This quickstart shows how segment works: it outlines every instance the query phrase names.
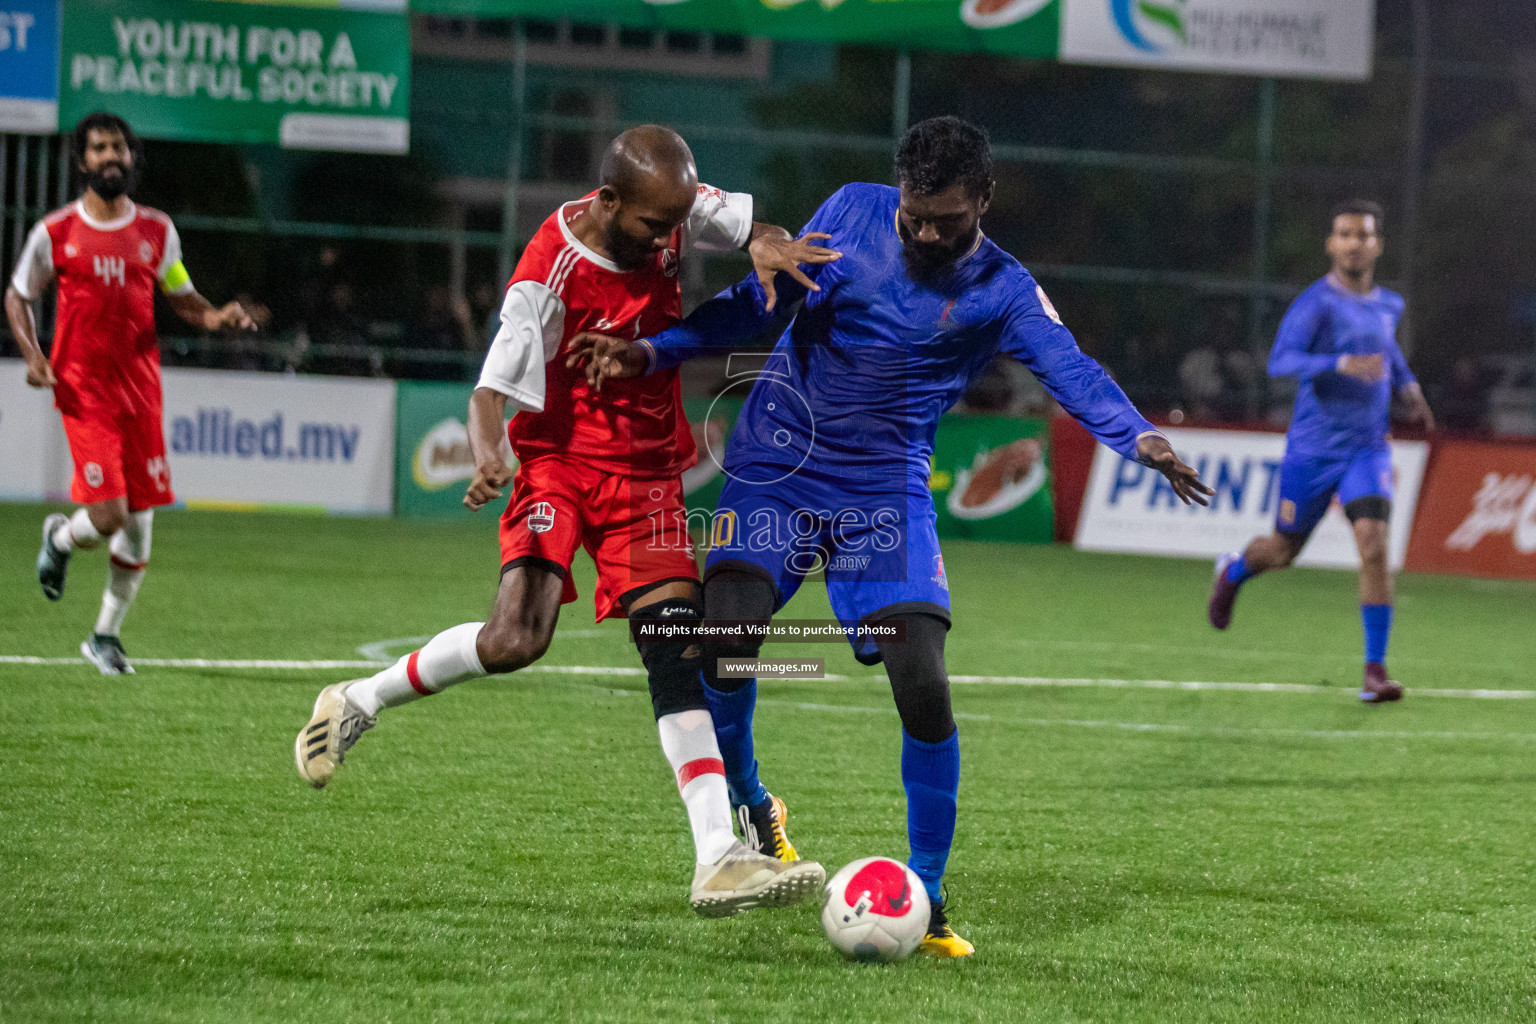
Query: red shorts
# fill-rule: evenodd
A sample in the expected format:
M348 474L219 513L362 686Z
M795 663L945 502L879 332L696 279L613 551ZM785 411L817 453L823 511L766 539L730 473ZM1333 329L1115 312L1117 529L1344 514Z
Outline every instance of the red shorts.
M93 504L127 496L130 512L174 503L176 497L172 493L160 410L155 410L152 415L137 415L118 418L83 418L66 415L62 418L74 465L70 497L76 503Z
M500 522L500 545L503 570L517 565L534 564L556 571L564 577L563 603L573 602L578 595L568 569L578 546L584 546L596 565L599 575L594 600L597 622L609 617L625 617L620 597L635 588L670 580L697 580L699 576L692 542L686 524L681 483L678 478L639 479L608 473L565 457L547 456L519 466L510 503Z

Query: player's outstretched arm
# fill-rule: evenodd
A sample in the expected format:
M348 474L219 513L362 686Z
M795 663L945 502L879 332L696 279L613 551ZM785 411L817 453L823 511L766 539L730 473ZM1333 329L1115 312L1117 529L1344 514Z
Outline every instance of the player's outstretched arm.
M1156 469L1167 477L1176 493L1183 502L1205 505L1213 490L1200 481L1197 471L1180 461L1167 440L1139 412L1102 366L1081 351L1070 331L1064 327L1039 286L1026 276L1005 310L1001 350L1024 363L1060 405L1102 443L1123 456Z
M195 289L188 289L183 291L166 293L166 297L174 311L185 321L208 332L235 331L255 331L257 327L254 321L238 302L230 302L221 307L215 307Z
M468 414L468 429L470 444L476 467L474 477L463 500L464 505L472 511L477 511L491 501L502 498L503 490L512 479L512 472L506 465L502 450L507 396L490 388L477 387L471 395Z
M26 381L29 386L37 388L51 387L58 383L48 357L44 354L38 341L31 303L12 285L7 288L5 295L5 311L10 325L26 363Z

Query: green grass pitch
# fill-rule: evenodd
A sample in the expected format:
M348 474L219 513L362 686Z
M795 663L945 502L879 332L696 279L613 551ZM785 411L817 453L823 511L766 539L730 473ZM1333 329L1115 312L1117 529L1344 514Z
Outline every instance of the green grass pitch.
M537 672L464 686L385 716L325 792L300 783L290 747L319 687L347 672L145 668L134 678L104 679L82 666L0 665L0 1021L800 1021L1536 1021L1536 700L1413 695L1418 688L1536 689L1536 586L1421 577L1402 579L1391 666L1411 691L1401 705L1365 708L1355 699L1360 635L1351 575L1299 570L1250 585L1228 636L1203 623L1208 564L954 542L945 547L956 612L948 653L952 674L1311 684L1303 693L965 682L954 686L964 754L959 829L949 875L954 921L980 952L969 961L850 966L833 955L811 906L707 922L686 906L692 847L639 676ZM345 659L367 643L417 636L484 615L497 577L491 521L467 525L167 511L156 520L154 562L124 636L137 657ZM884 681L832 645L767 652L822 655L847 681L764 682L757 729L765 782L788 801L795 842L830 868L870 854L906 855L897 722ZM46 603L31 574L42 507L0 506L0 654L70 657L90 627L106 570L101 552L76 557L63 603ZM592 626L588 567L546 664L636 667L621 623ZM825 616L825 591L808 585L787 614Z

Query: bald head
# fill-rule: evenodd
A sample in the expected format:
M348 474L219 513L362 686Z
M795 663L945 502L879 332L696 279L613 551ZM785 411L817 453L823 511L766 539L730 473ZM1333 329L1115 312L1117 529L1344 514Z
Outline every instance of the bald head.
M697 173L692 155L684 140L670 129L655 125L644 125L624 131L608 147L601 165L601 185L591 209L595 227L602 235L603 245L614 262L627 269L642 266L672 244L672 234L691 212L698 195Z
M674 196L682 192L692 193L697 187L697 173L692 154L684 140L670 129L656 125L642 125L625 131L613 140L604 155L601 167L601 185L613 189L621 201L630 201L648 193L650 198L661 199L669 193Z

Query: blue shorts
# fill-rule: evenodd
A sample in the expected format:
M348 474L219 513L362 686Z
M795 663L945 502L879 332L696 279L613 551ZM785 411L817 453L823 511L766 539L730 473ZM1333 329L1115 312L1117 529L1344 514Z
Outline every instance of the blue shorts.
M1342 457L1309 455L1287 451L1280 469L1280 499L1276 519L1276 532L1306 538L1324 517L1335 494L1345 507L1362 498L1381 498L1389 509L1393 494L1393 478L1390 449L1384 446L1357 451Z
M949 588L936 533L936 512L926 480L902 469L870 480L838 476L804 467L773 483L755 484L741 479L772 479L775 474L732 474L724 485L714 522L704 577L726 568L744 569L774 581L778 591L775 612L789 602L807 574L824 571L831 607L845 628L906 612L925 612L949 621ZM851 639L856 658L868 665L881 658L872 641Z

